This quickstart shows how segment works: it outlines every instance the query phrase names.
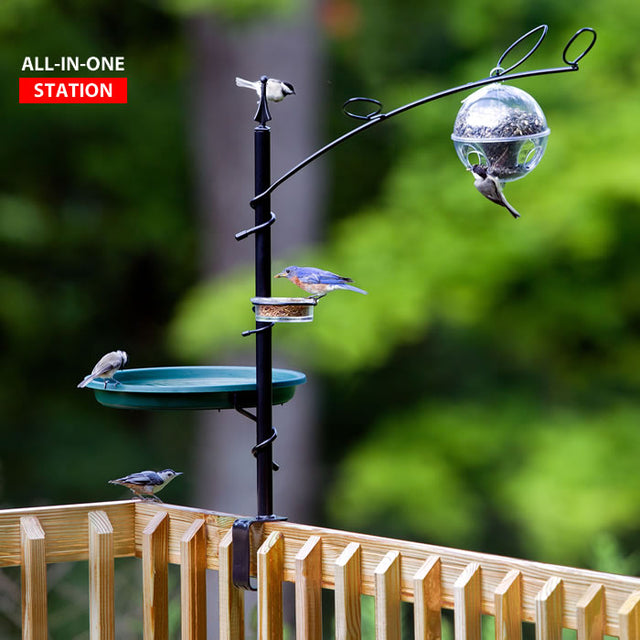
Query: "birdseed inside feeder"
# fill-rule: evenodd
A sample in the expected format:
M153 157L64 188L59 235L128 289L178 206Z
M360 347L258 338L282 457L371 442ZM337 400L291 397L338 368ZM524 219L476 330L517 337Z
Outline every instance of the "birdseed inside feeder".
M481 88L464 99L455 121L452 138L457 153L461 161L468 169L477 164L486 166L490 174L504 182L516 180L525 176L536 167L545 152L549 131L543 111L533 97L523 90L499 82Z

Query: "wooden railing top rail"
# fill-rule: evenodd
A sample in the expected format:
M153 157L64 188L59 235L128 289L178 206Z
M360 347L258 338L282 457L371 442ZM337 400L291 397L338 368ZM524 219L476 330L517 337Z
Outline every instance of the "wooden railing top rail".
M516 586L521 604L520 619L533 622L540 618L547 606L558 616L562 627L578 629L593 607L601 611L603 631L610 635L621 635L620 613L639 616L640 578L624 576L393 539L285 522L269 522L255 527L254 559L260 545L282 544L282 575L285 581L295 582L300 562L316 557L323 588L340 589L354 557L359 559L360 592L371 596L381 592L387 580L399 580L402 601L424 603L424 594L415 599L416 591L428 576L439 574L439 607L452 608L470 594L478 598L482 614L497 615L497 609L510 602ZM36 518L45 534L45 557L47 562L86 560L89 556L88 520L90 512L103 511L113 527L114 551L115 556L143 556L144 530L155 523L160 513L168 516L168 558L171 563L181 563L182 543L197 529L204 529L207 568L218 570L220 545L238 516L179 506L139 501L101 503L18 509L0 511L0 566L15 566L21 563L21 525L27 517ZM223 563L229 561L225 550Z

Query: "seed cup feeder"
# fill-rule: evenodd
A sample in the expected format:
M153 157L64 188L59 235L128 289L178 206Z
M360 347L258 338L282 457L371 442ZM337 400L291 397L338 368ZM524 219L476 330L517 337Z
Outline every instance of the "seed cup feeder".
M275 297L255 297L250 300L254 306L256 321L261 322L309 322L313 320L313 314L314 308L317 304L317 299L308 297L304 298L300 297L285 298Z
M318 302L311 298L271 298L271 227L277 219L270 207L270 196L275 189L317 158L359 133L388 119L416 107L459 92L480 89L465 100L456 120L452 137L459 157L465 165L484 164L502 181L514 180L524 176L536 166L544 152L549 131L543 113L533 98L517 88L504 84L508 80L578 70L578 62L592 49L596 39L595 31L588 27L578 30L569 40L562 53L565 66L517 73L511 73L537 49L548 31L547 25L540 25L515 41L503 54L489 77L430 95L384 113L380 102L371 98L353 97L344 103L343 110L347 116L364 122L315 152L272 183L270 175L270 129L267 124L271 117L266 98L267 75L261 78L262 88L258 109L254 118L259 124L254 130L255 168L255 197L249 202L255 213L255 226L235 234L236 240L255 237L255 297L251 299L255 313L256 328L243 332L243 336L256 335L256 368L226 367L216 368L150 369L117 372L114 377L116 383L103 388L102 383L95 381L89 384L102 404L130 408L232 408L256 423L256 444L252 450L257 462L257 517L237 519L233 526L233 581L236 586L253 590L250 579L250 529L253 524L286 518L274 515L272 472L278 468L273 461L272 443L278 435L272 424L272 404L290 399L295 386L305 381L305 374L272 368L272 329L279 322L307 322L313 320L313 308ZM539 32L539 39L527 54L505 71L500 66L508 54L524 40ZM588 45L576 58L568 59L568 50L582 33L590 34ZM362 114L351 111L354 104L370 112ZM255 415L247 410L247 406L256 408Z

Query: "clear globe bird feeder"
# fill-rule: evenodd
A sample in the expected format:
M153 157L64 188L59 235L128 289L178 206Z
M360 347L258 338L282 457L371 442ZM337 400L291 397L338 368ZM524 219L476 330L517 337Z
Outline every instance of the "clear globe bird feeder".
M541 107L531 95L521 89L501 83L497 83L482 87L463 100L455 121L452 138L458 157L469 170L474 165L485 166L490 174L505 182L522 178L534 169L540 161L545 151L550 130Z

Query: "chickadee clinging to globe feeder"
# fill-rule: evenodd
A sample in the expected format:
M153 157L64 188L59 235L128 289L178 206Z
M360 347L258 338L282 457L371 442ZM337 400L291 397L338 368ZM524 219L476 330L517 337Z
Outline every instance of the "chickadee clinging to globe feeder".
M128 356L126 352L121 350L117 350L108 353L103 356L94 367L91 373L82 380L76 387L82 388L95 379L99 378L104 380L104 388L106 389L108 381L111 380L116 372L124 367L128 360ZM117 380L114 383L119 384Z
M496 177L489 174L487 168L481 165L475 164L469 169L475 178L474 185L479 192L491 201L504 207L510 212L513 217L517 219L521 216L516 209L512 207L503 194L500 182Z
M157 472L149 470L134 473L108 482L111 484L115 484L124 486L128 488L138 497L142 499L150 499L158 502L162 502L155 494L161 490L174 478L182 474L182 472L176 472L171 469L167 469Z
M268 101L275 102L280 102L288 95L295 94L294 86L291 83L272 78L269 78L266 83L266 97ZM236 86L255 90L260 100L262 92L262 84L261 80L255 81L249 81L242 78L236 77Z

